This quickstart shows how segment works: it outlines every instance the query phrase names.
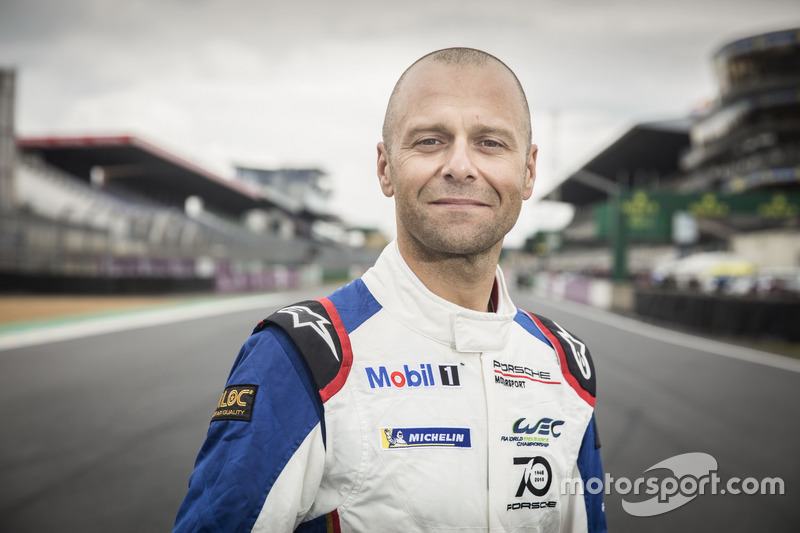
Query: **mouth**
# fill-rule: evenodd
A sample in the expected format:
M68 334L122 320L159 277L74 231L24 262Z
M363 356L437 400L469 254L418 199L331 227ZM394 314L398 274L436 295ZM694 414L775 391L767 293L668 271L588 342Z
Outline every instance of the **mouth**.
M468 198L454 198L449 197L445 198L441 198L433 201L430 204L455 209L463 209L485 207L489 207L489 205L481 201Z

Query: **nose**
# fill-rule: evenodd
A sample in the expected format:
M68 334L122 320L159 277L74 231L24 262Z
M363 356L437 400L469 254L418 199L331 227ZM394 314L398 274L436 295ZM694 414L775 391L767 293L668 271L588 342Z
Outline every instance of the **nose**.
M474 164L473 156L470 152L469 143L465 140L456 139L451 145L445 153L445 161L442 170L442 175L447 179L460 181L477 179L477 170Z

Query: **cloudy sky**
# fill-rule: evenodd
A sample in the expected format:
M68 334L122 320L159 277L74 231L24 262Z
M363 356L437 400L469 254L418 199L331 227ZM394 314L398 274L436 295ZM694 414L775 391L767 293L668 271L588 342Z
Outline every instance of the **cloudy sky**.
M532 107L534 140L541 147L535 196L540 196L636 122L681 117L714 98L717 89L711 59L714 52L730 40L761 32L800 26L800 11L795 0L679 0L652 2L641 0L405 0L396 2L301 0L0 0L0 66L18 69L17 130L20 135L129 133L146 139L225 176L233 176L233 164L275 166L318 166L327 172L334 188L333 209L351 223L377 226L393 234L392 201L381 196L375 175L376 145L388 96L398 76L409 64L428 51L451 46L474 46L500 57L515 70L527 92ZM511 242L563 219L563 211L529 201Z

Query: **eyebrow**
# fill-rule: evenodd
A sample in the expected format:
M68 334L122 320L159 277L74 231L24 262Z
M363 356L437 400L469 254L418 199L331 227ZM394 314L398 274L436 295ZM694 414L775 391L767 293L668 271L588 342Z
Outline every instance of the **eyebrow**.
M424 124L416 126L407 131L403 138L412 138L425 133L435 132L436 133L446 133L449 129L443 122L437 122L439 123L428 124Z
M516 139L513 131L507 128L488 125L480 125L470 130L470 135L486 135L495 136L512 141ZM404 139L412 138L425 133L448 133L451 128L441 121L436 123L424 124L413 127L404 135Z
M508 128L493 126L486 125L482 125L474 129L471 133L477 135L488 135L500 137L505 139L514 140L516 136L514 132Z

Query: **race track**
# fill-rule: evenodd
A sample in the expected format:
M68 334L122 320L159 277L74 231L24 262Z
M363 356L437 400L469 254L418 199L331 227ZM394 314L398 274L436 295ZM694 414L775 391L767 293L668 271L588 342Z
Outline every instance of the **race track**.
M27 332L27 341L0 349L0 414L4 423L0 445L0 531L21 533L46 531L121 532L169 531L185 491L192 464L236 353L254 324L278 306L310 296L294 293L228 308L211 306L202 312L173 310L171 317L144 321L142 313L82 337L77 326L50 339L40 332ZM750 532L797 532L800 528L800 462L796 451L800 435L800 410L795 395L800 388L800 363L718 344L638 324L574 304L551 304L517 293L514 300L519 306L558 321L590 346L598 379L597 416L606 471L615 478L637 479L654 464L683 453L704 452L717 460L719 478L783 478L785 495L701 495L667 514L635 518L622 509L622 500L645 499L613 493L605 498L610 531L632 532L701 531Z
M800 493L800 459L796 456L800 433L800 406L795 395L800 389L800 361L765 354L646 325L577 304L559 303L555 305L517 294L515 304L557 320L589 346L595 362L598 382L597 415L605 471L615 478L637 479L650 467L673 456L693 452L707 453L717 460L721 480L782 477L786 487L784 496L702 494L683 506L658 516L634 517L622 510L622 498L636 502L649 497L613 493L605 498L610 531L631 532L800 532L800 508L797 504Z

